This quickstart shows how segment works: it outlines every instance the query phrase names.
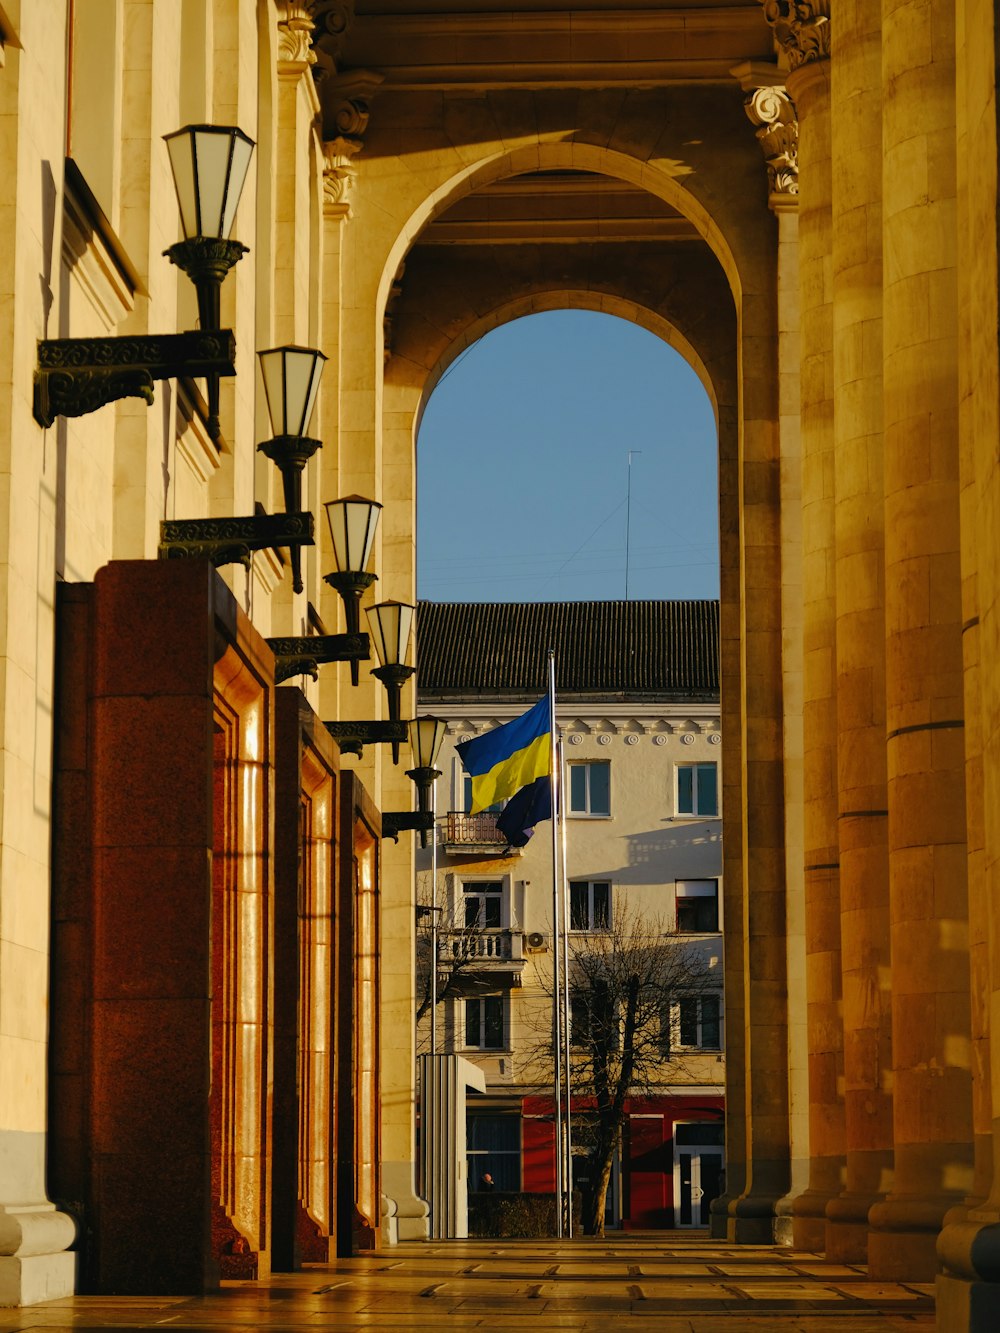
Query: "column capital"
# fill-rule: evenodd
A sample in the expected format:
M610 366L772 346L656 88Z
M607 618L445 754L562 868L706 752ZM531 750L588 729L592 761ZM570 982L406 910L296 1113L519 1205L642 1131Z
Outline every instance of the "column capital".
M327 79L323 86L324 120L333 127L334 134L323 141L324 162L324 211L327 216L349 219L351 215L349 196L357 176L357 167L353 160L363 147L363 140L370 118L370 102L384 77L373 71L355 70L347 74Z
M773 31L775 42L787 59L789 69L795 70L804 64L828 60L830 55L830 0L761 0L765 19Z
M303 72L316 63L316 55L312 48L314 21L308 0L277 0L278 65L296 67Z
M797 206L798 186L798 118L795 104L783 82L783 73L776 65L759 62L744 62L730 71L745 93L744 109L755 130L767 166L769 190L769 207L774 211L786 211Z
M322 144L324 157L323 178L323 208L325 216L349 220L352 214L349 195L353 188L357 175L357 168L352 159L363 145L360 140L342 136L329 140L324 140Z

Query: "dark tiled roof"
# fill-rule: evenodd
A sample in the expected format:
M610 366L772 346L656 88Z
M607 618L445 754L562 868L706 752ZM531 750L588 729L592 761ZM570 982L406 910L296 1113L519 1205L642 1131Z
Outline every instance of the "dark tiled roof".
M419 603L417 618L418 697L536 696L546 689L548 648L556 650L556 691L606 698L628 697L713 700L719 697L719 603L705 600L530 603Z

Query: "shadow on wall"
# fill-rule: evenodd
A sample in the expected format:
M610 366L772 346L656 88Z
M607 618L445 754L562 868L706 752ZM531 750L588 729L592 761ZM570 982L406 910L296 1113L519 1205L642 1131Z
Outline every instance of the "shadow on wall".
M671 822L660 828L622 837L614 841L626 844L627 849L625 865L614 868L594 868L589 875L593 879L610 879L616 884L647 885L652 882L649 873L650 865L661 869L669 862L669 878L712 878L722 874L722 831L718 820Z

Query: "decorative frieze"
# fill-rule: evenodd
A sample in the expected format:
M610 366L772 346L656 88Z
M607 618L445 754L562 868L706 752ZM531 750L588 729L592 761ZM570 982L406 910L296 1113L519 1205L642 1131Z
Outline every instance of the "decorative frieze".
M761 0L765 19L771 27L777 44L785 54L790 69L794 70L807 63L828 59L830 55L830 0Z
M751 89L747 94L744 104L747 116L756 128L756 136L763 152L768 171L769 191L771 195L798 195L798 121L795 105L783 86L769 86Z

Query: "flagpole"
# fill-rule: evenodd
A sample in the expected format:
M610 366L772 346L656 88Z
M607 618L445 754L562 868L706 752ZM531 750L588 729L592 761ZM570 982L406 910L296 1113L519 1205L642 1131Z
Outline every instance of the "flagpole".
M431 975L430 979L431 1011L431 1026L430 1053L433 1059L437 1053L437 963L438 941L437 865L437 778L431 784L432 837L431 850L431 916L432 920L431 939Z
M573 1183L572 1160L571 1089L571 1002L569 972L568 939L570 926L567 857L567 831L565 802L560 799L558 814L561 840L561 883L563 935L562 940L563 973L564 1031L565 1050L564 1057L566 1095L566 1164L567 1236L573 1238ZM560 741L559 752L560 798L565 790L566 767L564 745Z
M557 1238L563 1238L563 1143L561 1101L562 1089L562 1052L560 1003L559 928L559 842L557 814L560 794L556 758L555 669L555 652L551 647L548 651L548 690L551 733L550 742L550 773L552 816L551 821L552 839L553 971L553 1037L555 1058L553 1083L555 1116L554 1158L555 1162L555 1214Z

